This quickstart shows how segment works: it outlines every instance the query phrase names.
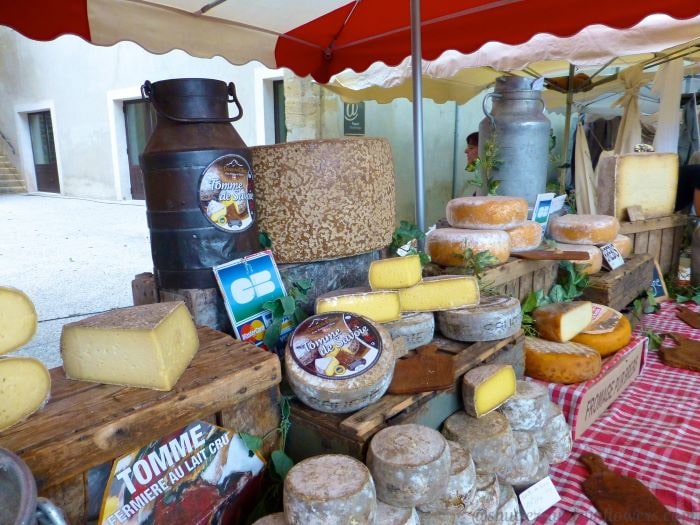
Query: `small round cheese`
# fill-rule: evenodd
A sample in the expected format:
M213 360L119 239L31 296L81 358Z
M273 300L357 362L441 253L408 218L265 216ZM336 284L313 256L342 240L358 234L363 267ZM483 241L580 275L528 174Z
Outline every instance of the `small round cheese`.
M441 228L432 231L426 237L426 251L430 256L432 262L444 266L465 266L464 253L467 249L471 249L474 254L487 251L496 259L496 265L507 261L510 255L510 237L505 231L495 230L482 230L451 228Z
M461 411L452 415L444 422L442 432L446 439L458 442L463 447L470 452L473 460L478 471L494 472L497 467L511 458L515 449L515 444L512 430L506 418L501 413L493 411L477 419Z
M520 330L522 319L522 310L518 300L509 296L485 296L480 300L479 304L458 309L438 312L436 318L438 330L446 337L459 341L469 342L484 341L490 341L507 338L515 334Z
M521 485L531 483L537 474L540 458L537 444L531 434L527 432L513 431L515 447L514 454L510 461L501 465L497 470L497 474L500 481L512 485Z
M508 524L513 525L521 523L520 505L516 494L511 485L499 483L499 505L496 523L501 524Z
M330 454L308 458L295 465L285 477L283 491L283 504L285 517L290 525L344 525L348 523L373 524L376 513L376 496L374 482L367 467L359 461L349 456Z
M577 383L591 379L599 374L601 368L601 357L597 352L582 344L569 342L563 343L554 342L532 337L525 337L526 368L524 373L530 377L548 382L567 384Z
M549 462L544 458L540 454L540 459L537 467L533 474L529 478L525 478L521 481L517 482L512 485L514 490L518 492L522 492L544 478L549 474Z
M506 230L511 240L511 253L517 253L536 249L542 244L543 236L542 226L538 223L534 221L526 221L522 224L510 229Z
M284 513L280 512L281 513L276 513L268 515L257 520L252 525L287 525L287 522L285 518Z
M473 496L476 489L476 474L475 467L469 452L456 442L447 440L450 448L451 465L449 481L445 492L435 499L419 506L418 510L422 512L439 513L450 513L454 514L464 512L467 504Z
M540 427L545 423L548 412L548 406L550 402L549 392L546 386L530 381L518 380L516 383L516 394L504 403L498 410L505 415L509 422L512 429L519 431L529 430Z
M22 421L42 408L48 400L51 392L51 377L49 371L42 362L35 358L19 356L0 356L0 432Z
M388 332L394 341L396 347L401 347L407 352L431 342L434 336L435 328L435 316L433 312L417 312L413 313L403 313L400 319L395 321L383 324L383 326Z
M477 472L476 481L476 489L472 498L467 504L466 509L466 513L477 519L477 523L483 523L483 517L495 516L499 505L499 483L496 475L491 473L481 472Z
M583 265L581 272L586 275L589 275L597 273L601 270L603 261L602 251L597 247L592 245L570 244L557 243L557 250L567 251L588 252L588 260L570 260L575 265Z
M381 501L377 501L377 509L376 513L375 524L380 525L420 525L420 520L417 512L415 508L402 508L387 504Z
M22 291L13 287L0 286L0 355L16 350L30 341L36 332L37 326L37 314L31 299Z
M634 250L634 241L629 237L625 235L618 234L612 242L613 246L618 250L622 257L629 257L633 254Z
M559 406L554 403L550 403L548 407L548 418L543 426L532 433L533 437L538 444L540 455L548 464L555 464L566 460L572 451L573 442L571 430L565 419Z
M447 442L440 433L426 426L414 424L406 424L387 427L376 434L370 442L367 454L367 464L375 481L378 498L386 503L400 507L414 507L435 499L445 492L449 480L451 464L450 449Z
M446 217L449 224L456 228L504 230L518 226L527 220L528 210L527 200L518 197L500 196L475 196L473 197L462 197L450 200L446 207Z
M622 315L613 329L609 332L597 333L593 333L581 332L570 341L583 344L598 352L603 358L613 354L624 347L630 342L632 335L632 327L626 316Z
M615 239L619 232L620 225L618 221L615 217L606 215L594 215L586 214L578 215L571 214L551 218L549 225L549 234L555 241L572 244L589 244L610 243Z

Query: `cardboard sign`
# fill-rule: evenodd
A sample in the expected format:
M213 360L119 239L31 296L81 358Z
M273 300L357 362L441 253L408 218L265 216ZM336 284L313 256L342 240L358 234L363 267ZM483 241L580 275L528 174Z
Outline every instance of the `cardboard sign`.
M535 221L542 227L543 235L546 231L548 222L552 207L552 202L555 197L555 193L544 193L538 195L534 206L531 220Z
M664 280L663 275L660 269L658 261L655 258L654 265L653 276L651 286L655 298L657 302L665 301L669 299L667 288Z
M548 475L519 494L519 499L528 520L533 520L538 516L561 500L561 498Z
M624 259L620 253L617 249L611 242L600 247L603 257L604 264L608 269L613 270L620 267L620 266L624 265Z

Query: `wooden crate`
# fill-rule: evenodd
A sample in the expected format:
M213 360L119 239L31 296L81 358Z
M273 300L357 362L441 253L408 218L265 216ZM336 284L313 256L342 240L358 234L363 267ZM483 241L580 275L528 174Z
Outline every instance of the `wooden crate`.
M200 349L174 389L168 392L93 383L66 379L62 368L51 369L52 397L45 407L22 423L0 433L0 446L13 451L27 463L37 480L39 495L49 497L66 512L69 523L80 524L96 517L103 492L94 486L95 472L109 470L112 460L199 419L255 435L261 436L278 426L280 421L278 385L281 379L280 362L275 355L207 327L199 327Z
M437 336L433 342L437 344L440 352L451 354L455 363L455 386L449 390L438 392L434 391L410 395L385 395L372 405L351 414L332 414L322 413L296 402L292 403L291 418L292 424L287 442L287 452L297 461L317 454L332 453L348 454L364 461L367 446L373 435L386 426L402 423L418 423L438 428L445 419L462 407L458 382L464 373L500 352L519 345L522 352L524 337L521 332L512 337L496 341L471 343L461 343Z
M671 216L632 222L621 222L620 233L631 237L634 242L634 254L641 254L647 253L658 260L662 273L676 275L678 271L681 247L685 230L688 220L688 214L675 214Z
M600 304L606 305L617 310L623 309L638 296L650 287L653 278L654 260L651 254L637 254L626 260L624 265L610 272L600 272L590 276L589 284L583 291L582 298Z

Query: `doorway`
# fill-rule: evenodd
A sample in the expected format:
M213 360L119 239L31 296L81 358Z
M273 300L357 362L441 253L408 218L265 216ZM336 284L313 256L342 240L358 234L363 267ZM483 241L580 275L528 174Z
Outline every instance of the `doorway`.
M140 166L139 158L155 126L156 120L155 112L148 101L137 99L139 100L124 100L123 105L126 131L127 153L129 168L131 195L132 199L141 200L145 199L144 180L143 173Z
M60 189L51 115L49 111L27 113L37 186L37 190L43 192L60 193Z

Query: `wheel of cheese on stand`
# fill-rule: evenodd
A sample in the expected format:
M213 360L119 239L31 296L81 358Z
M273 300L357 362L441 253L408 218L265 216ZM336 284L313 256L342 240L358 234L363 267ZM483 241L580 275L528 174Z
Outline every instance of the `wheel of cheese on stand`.
M462 197L450 200L446 206L446 217L449 224L455 228L501 230L513 228L520 225L527 220L528 210L527 200L519 197L499 196L474 196L472 197Z
M397 348L401 348L406 352L417 348L431 342L434 336L435 328L435 316L433 312L417 312L413 313L403 313L399 320L394 321L383 324L383 326L389 333Z
M594 245L574 244L568 244L557 242L556 249L563 251L569 251L586 252L588 255L588 259L582 260L572 260L570 261L580 269L582 274L587 275L595 274L601 271L603 262L602 250Z
M465 266L464 252L470 248L474 254L487 251L496 259L496 265L507 261L510 255L510 237L505 231L497 230L483 230L452 228L439 228L429 233L426 237L426 251L434 263L444 266L453 266L458 267Z
M555 241L572 244L599 244L610 243L617 237L620 227L618 220L614 217L606 215L600 215L584 214L580 215L570 214L551 218L549 225L549 234Z
M467 342L490 341L507 338L515 334L520 330L522 319L522 310L518 300L509 296L485 296L475 305L453 310L448 310L436 313L436 319L438 330L446 337L459 341Z
M511 253L516 253L528 251L536 249L542 244L543 236L542 226L538 223L534 221L525 221L524 223L515 227L506 230L511 239Z

